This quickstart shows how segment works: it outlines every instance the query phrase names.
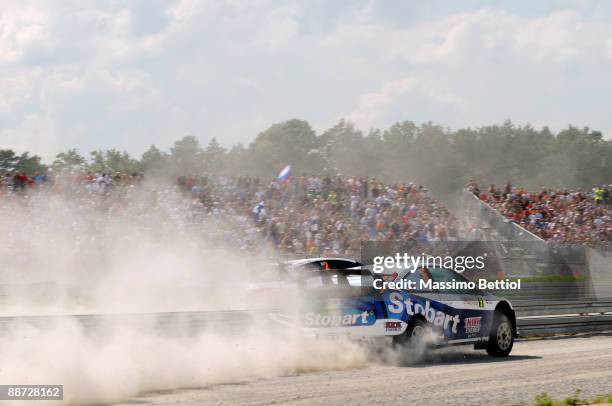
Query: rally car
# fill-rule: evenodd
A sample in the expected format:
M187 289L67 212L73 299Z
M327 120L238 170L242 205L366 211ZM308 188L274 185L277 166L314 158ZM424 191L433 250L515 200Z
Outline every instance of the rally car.
M397 269L381 275L371 273L366 266L337 272L328 270L317 275L309 275L309 279L316 279L318 283L310 282L305 290L303 304L298 317L298 324L305 333L317 336L345 336L349 338L390 337L395 345L411 347L427 340L427 344L436 345L473 344L476 349L486 349L491 356L504 357L510 355L517 333L515 313L509 301L476 289L452 289L438 290L419 287L421 280L441 282L455 281L468 282L461 274L445 268ZM377 289L381 283L372 283L377 279L392 281L409 280L414 282L415 289Z

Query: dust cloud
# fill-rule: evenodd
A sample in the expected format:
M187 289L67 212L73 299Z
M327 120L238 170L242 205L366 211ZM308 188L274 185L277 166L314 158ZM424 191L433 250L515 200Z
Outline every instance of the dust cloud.
M212 328L192 329L189 321L176 318L164 325L158 318L141 317L143 313L215 310L255 310L244 290L255 275L269 272L271 252L246 253L227 243L233 230L250 221L238 213L226 212L194 213L189 199L173 187L154 191L129 190L130 196L120 200L82 193L58 194L48 191L3 199L0 203L0 229L6 238L0 246L0 382L7 384L63 384L65 404L84 404L117 402L147 391L206 386L255 378L322 370L361 367L368 363L364 350L351 342L309 342L291 330L275 330L257 319L236 322L230 330Z

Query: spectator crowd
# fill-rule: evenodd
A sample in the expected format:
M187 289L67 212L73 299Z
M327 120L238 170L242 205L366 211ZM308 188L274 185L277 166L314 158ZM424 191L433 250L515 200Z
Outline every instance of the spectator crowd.
M439 241L459 239L459 225L456 219L421 186L413 184L386 184L371 178L315 176L304 175L292 181L265 183L256 178L245 177L235 178L221 178L215 183L202 179L180 177L179 184L192 196L194 209L204 212L213 210L220 205L234 213L234 217L241 218L244 224L241 246L251 248L262 238L284 254L315 255L358 255L360 241L376 241L413 239L417 241Z
M51 176L45 173L34 172L30 177L25 171L16 171L14 174L9 173L4 176L0 176L0 196L11 194L23 194L30 190L36 192L43 190L52 190L56 192L62 192L65 187L71 189L81 187L96 194L104 194L114 186L131 185L141 182L143 176L140 172L129 175L116 174L112 175L108 173L100 172L66 172L56 176Z
M149 212L177 220L184 220L189 227L200 227L201 233L209 239L253 252L271 247L289 256L310 255L358 255L361 241L405 240L426 241L456 240L461 239L459 223L444 206L431 197L427 189L412 183L387 184L372 178L314 176L304 175L286 182L267 182L251 177L220 177L213 179L181 175L177 180L180 198L176 198L176 187L158 186L144 182L141 174L121 175L110 175L102 173L69 173L46 176L38 182L22 173L23 180L16 181L15 176L5 177L0 186L0 210L3 196L9 200L15 196L35 197L46 194L66 196L80 204L94 206L115 216L133 215L144 207Z
M479 236L462 229L457 219L423 187L412 183L387 184L373 178L319 176L306 174L288 181L267 182L251 177L223 177L211 178L180 176L174 186L161 186L143 182L143 174L69 173L50 175L36 173L31 176L20 172L0 178L0 210L4 199L50 194L68 197L74 201L93 206L114 216L131 215L143 210L174 220L183 220L188 227L198 228L207 239L254 252L270 247L288 256L323 255L358 256L361 241L381 241L412 240L420 242L471 239ZM483 191L473 182L469 182L469 190L508 219L546 240L562 243L594 245L608 244L612 230L612 218L610 208L610 186L595 187L591 192L543 189L538 192L530 192L509 183L500 188L493 185Z
M603 245L608 245L612 234L612 220L611 201L612 185L594 186L592 190L588 192L575 190L542 188L539 192L530 192L520 187L515 187L509 182L501 188L493 184L486 190L481 190L476 183L470 182L467 186L469 190L482 200L494 208L508 219L547 241L566 244Z

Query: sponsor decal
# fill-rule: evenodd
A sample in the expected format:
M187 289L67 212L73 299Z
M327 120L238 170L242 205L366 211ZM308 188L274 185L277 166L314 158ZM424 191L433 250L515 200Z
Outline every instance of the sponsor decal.
M390 322L385 322L385 330L388 332L399 332L401 331L402 323L398 321L394 321Z
M410 298L404 300L403 295L398 292L391 292L389 296L390 304L387 305L387 308L390 313L399 314L406 312L407 315L411 316L415 314L420 314L424 316L428 322L445 329L450 328L453 334L457 334L457 328L460 318L458 314L453 316L438 310L432 307L430 301L426 300L424 305L420 303L413 303Z
M485 307L484 300L482 297L478 297L478 301L479 305L480 308L484 308Z
M480 335L479 334L481 329L481 323L482 317L472 317L468 318L465 318L464 321L466 336L469 338Z
M374 316L372 312L364 311L360 313L350 314L330 314L309 312L304 315L304 325L308 327L326 327L349 326L367 325L371 323Z

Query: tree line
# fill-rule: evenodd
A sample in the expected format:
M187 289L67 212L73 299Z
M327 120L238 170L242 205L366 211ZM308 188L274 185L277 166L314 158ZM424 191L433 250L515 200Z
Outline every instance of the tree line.
M259 134L248 145L238 144L229 149L223 148L215 138L203 147L196 136L186 136L176 141L170 151L163 151L152 144L139 159L116 149L92 151L87 159L74 149L58 154L53 162L44 165L38 156L25 153L19 155L10 150L0 150L0 171L23 170L27 172L72 169L124 173L143 172L156 176L174 177L179 175L212 176L223 174L233 176L258 176L264 179L274 178L283 167L290 164L294 177L305 173L375 177L389 182L411 181L422 184L441 194L455 191L471 179L485 186L491 183L499 184L508 180L532 189L541 187L590 188L595 184L612 183L612 140L606 140L599 131L571 126L554 134L547 126L537 130L529 125L515 125L509 120L500 125L452 130L429 122L419 125L411 121L398 122L385 130L373 129L365 134L349 121L343 120L318 135L306 120L292 119L272 126Z

